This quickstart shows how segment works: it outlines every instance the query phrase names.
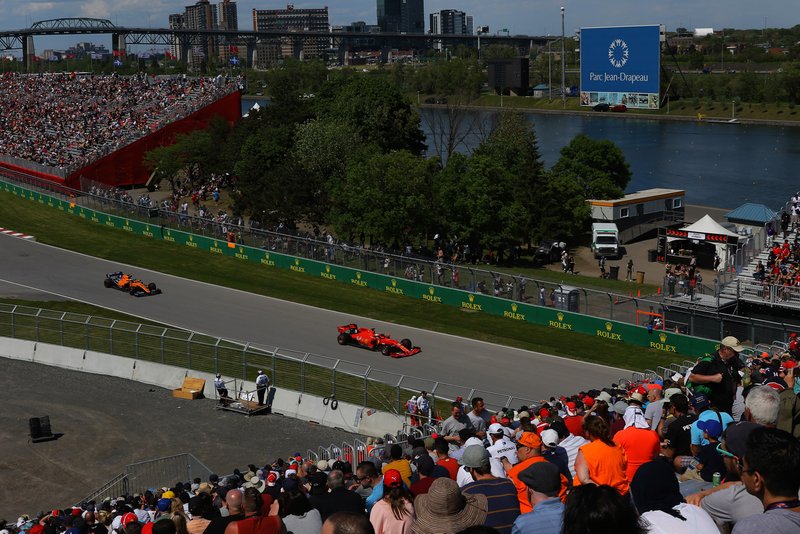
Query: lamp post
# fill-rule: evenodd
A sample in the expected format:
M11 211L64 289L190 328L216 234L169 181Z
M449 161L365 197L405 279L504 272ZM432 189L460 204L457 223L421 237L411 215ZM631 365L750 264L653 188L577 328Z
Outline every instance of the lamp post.
M551 60L552 58L550 49L552 41L548 40L548 102L552 102L552 89L551 74L552 70L551 65Z
M565 108L566 104L565 83L565 30L564 32L565 24L565 7L561 6L561 11L562 33L561 41L561 51L562 73L561 89L562 93L562 108Z

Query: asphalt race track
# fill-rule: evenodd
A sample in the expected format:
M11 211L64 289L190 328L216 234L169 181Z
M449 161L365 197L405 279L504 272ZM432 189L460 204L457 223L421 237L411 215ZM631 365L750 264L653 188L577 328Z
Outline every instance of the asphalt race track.
M37 289L163 323L227 339L276 346L338 358L371 366L375 369L418 377L531 399L539 399L607 385L629 375L629 371L582 362L349 315L212 285L92 257L21 239L0 235L0 294L6 296L37 295ZM409 338L423 350L420 354L404 359L394 359L353 347L341 347L336 342L336 326L351 322L372 327L398 338ZM102 287L105 273L119 270L127 271L146 282L154 281L165 293L153 297L139 298Z

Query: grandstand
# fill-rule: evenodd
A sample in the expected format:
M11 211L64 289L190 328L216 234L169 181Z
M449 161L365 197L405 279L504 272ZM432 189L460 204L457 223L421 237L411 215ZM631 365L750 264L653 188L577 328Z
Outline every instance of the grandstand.
M151 173L142 164L144 153L164 144L169 144L176 134L203 128L216 115L230 122L237 120L242 112L237 80L228 78L194 78L183 76L149 76L142 74L128 77L67 73L28 75L8 73L0 79L0 167L22 172L75 188L80 188L80 178L88 178L107 185L125 186L146 184Z

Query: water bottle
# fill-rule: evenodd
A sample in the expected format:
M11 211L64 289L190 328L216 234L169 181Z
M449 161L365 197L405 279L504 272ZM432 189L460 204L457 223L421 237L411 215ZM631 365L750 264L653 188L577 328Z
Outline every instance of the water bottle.
M721 481L721 475L719 472L715 472L712 476L712 485L715 487L720 485Z

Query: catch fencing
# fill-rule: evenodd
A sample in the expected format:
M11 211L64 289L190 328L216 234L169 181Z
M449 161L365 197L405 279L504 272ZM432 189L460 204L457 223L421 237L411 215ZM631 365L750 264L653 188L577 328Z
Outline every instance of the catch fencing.
M396 414L404 414L406 400L422 391L428 391L432 404L439 410L458 395L467 398L482 396L489 408L493 410L532 402L530 399L374 369L370 366L321 355L279 347L228 340L188 331L151 324L140 324L80 314L14 305L0 304L0 337L29 340L164 364L254 381L259 368L267 371L275 387L306 393Z
M143 493L148 489L161 488L165 483L171 486L176 482L190 482L195 478L207 480L212 471L193 455L189 453L175 455L139 462L127 465L124 471L115 476L105 484L89 494L75 504L77 506L92 501L101 501L107 498L112 498L135 493Z
M512 301L553 307L600 318L634 324L640 319L642 311L664 315L661 295L642 295L640 287L632 283L627 292L576 287L572 283L570 273L564 273L559 281L543 280L493 269L482 260L472 264L461 257L451 261L432 261L430 257L413 254L400 255L341 241L332 243L309 234L287 230L273 231L260 228L258 223L251 220L248 226L242 218L230 217L223 221L211 215L201 218L174 211L162 205L142 206L137 199L121 200L123 191L82 179L81 184L87 191L72 190L34 177L7 173L7 178L81 207L145 224L160 234L182 232L221 242L221 249L227 244L278 253L445 288L457 289L481 295L496 297ZM579 296L563 306L556 298L556 293L575 291Z

